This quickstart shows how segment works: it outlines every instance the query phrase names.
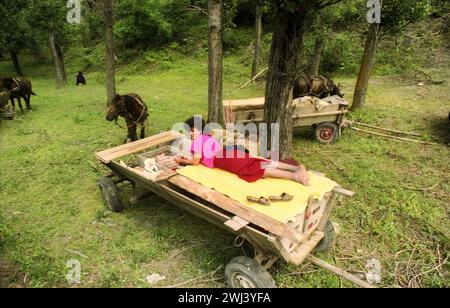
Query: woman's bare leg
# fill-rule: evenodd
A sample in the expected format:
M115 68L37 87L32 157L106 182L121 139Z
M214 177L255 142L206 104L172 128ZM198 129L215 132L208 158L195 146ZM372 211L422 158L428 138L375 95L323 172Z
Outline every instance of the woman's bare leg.
M274 168L270 168L266 169L264 174L264 178L275 178L291 180L307 186L309 186L309 178L306 172L305 172L300 169L295 172L292 172L278 169Z
M302 167L300 166L296 166L280 162L274 161L271 162L266 164L263 164L263 168L272 169L277 169L294 172L299 170Z

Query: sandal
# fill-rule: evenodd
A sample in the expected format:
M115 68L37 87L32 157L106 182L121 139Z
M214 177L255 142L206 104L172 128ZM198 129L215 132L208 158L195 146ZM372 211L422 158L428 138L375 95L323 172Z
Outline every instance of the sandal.
M295 198L293 196L286 193L284 193L279 196L273 196L269 197L270 201L274 201L274 202L278 201L287 202L291 201Z
M271 201L268 199L264 197L257 198L255 197L248 196L247 199L250 203L251 202L257 203L264 206L269 206L271 205Z

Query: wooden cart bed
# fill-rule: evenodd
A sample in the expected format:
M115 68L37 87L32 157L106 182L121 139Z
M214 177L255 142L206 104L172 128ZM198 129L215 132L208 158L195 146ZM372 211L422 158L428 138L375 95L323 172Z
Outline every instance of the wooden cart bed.
M143 187L182 208L206 220L216 224L244 238L262 251L266 251L274 254L288 262L298 265L302 263L324 235L322 231L328 219L332 209L342 195L350 196L354 193L343 189L330 180L328 189L311 193L307 200L306 204L302 204L285 216L280 217L272 215L268 211L255 210L255 205L246 204L241 200L243 195L247 195L246 191L240 192L240 197L230 198L231 193L224 194L215 189L198 178L192 179L192 169L187 168L178 173L174 173L161 181L153 182L142 176L141 171L123 165L118 160L126 156L157 148L166 147L182 135L175 132L165 132L160 134L132 143L97 153L94 155L117 175Z
M348 113L347 107L350 105L345 99L335 96L322 99L307 96L292 101L292 105L294 109L293 118L295 127L302 126L307 126L324 122L340 122L343 115ZM257 123L262 122L264 117L265 100L264 96L259 98L235 100L226 100L223 102L224 110L224 117L225 123Z

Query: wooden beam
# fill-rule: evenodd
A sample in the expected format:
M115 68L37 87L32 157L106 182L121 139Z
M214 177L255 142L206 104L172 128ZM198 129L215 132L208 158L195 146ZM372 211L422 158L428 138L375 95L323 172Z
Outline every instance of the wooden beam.
M374 286L338 268L319 259L311 255L309 255L306 259L315 265L328 270L350 281L363 288L375 288Z
M173 131L169 132L164 132L160 134L150 137L131 143L119 146L114 148L99 152L95 153L95 157L103 162L107 164L116 159L142 151L149 148L173 141L182 136L181 134Z
M340 111L324 112L320 112L308 114L303 114L294 116L294 119L300 119L305 118L318 117L332 115L341 115L349 113L349 111L347 110L342 110Z
M345 189L341 187L335 187L334 190L334 192L336 192L347 197L353 197L356 193L352 191Z
M273 234L281 237L285 237L296 243L301 243L306 239L305 235L298 232L293 228L285 224L245 206L234 200L214 190L204 186L183 176L179 175L173 177L168 180L171 184L175 185L229 212L260 227Z
M242 229L251 223L237 216L236 216L231 219L225 222L225 225L229 227L234 231L236 232Z

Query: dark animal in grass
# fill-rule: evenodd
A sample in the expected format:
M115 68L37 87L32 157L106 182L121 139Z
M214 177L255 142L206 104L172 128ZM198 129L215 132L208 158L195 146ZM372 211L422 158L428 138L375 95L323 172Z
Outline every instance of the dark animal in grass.
M76 83L77 87L79 85L85 85L87 84L86 79L83 73L80 71L77 76L76 79Z
M293 98L295 99L306 96L314 96L322 99L327 97L336 95L342 98L344 97L345 93L341 92L340 84L336 86L334 82L329 78L322 76L312 76L308 77L304 76L300 76L294 81Z
M108 121L117 121L119 116L124 118L126 122L128 130L127 142L132 142L138 140L137 133L137 126L140 125L141 127L141 132L140 137L141 139L145 138L145 133L146 125L148 117L148 109L146 104L138 94L130 93L125 95L121 95L117 94L111 102L107 112L106 119Z
M31 96L35 94L32 89L32 83L27 79L23 77L12 78L10 77L0 77L0 91L11 91L10 98L11 104L15 110L15 100L17 99L20 108L23 113L23 109L21 101L22 97L24 99L26 104L27 110L32 111L31 102Z

